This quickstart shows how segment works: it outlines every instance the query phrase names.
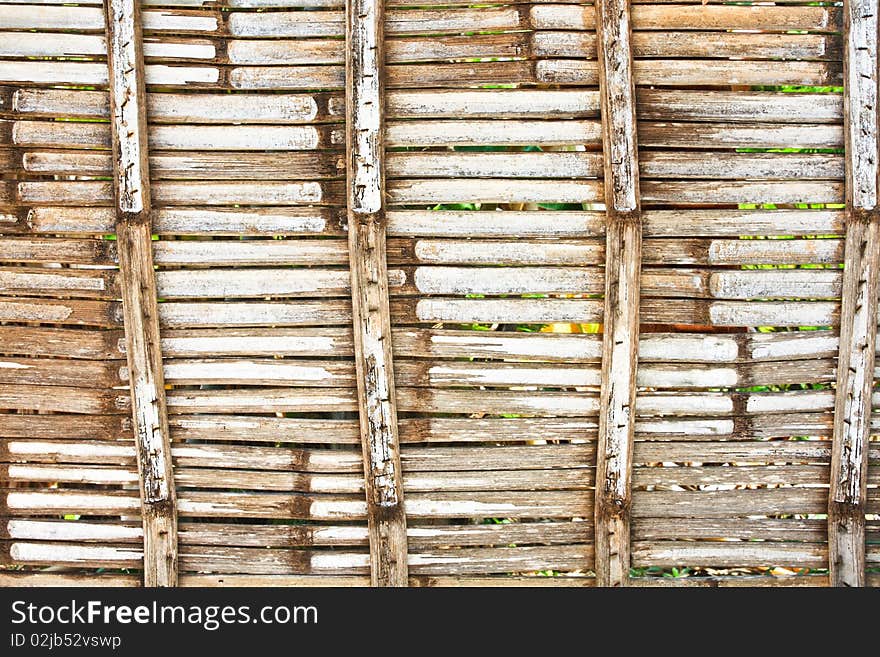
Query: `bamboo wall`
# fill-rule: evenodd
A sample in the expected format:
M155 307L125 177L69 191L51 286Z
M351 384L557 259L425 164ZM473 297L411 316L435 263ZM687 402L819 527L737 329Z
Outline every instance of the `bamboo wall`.
M742 4L626 0L469 5L456 1L298 0L95 0L0 0L0 585L178 585L879 585L880 576L880 422L876 367L880 250L878 172L877 2Z

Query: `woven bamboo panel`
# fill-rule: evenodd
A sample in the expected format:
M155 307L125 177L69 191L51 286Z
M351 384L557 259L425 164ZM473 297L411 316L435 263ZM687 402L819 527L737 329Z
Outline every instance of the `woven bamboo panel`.
M145 89L147 193L157 314L141 313L158 328L164 394L173 481L168 513L178 530L171 585L406 585L823 585L841 582L829 548L830 480L855 485L856 553L833 557L869 585L880 581L880 414L874 362L877 316L877 113L844 111L845 73L873 60L873 83L845 86L853 109L877 98L877 19L852 19L840 3L720 4L625 1L475 5L433 2L310 0L147 0L126 18L142 37L142 66L116 73ZM0 584L143 585L146 508L137 376L132 386L133 329L122 316L134 280L126 270L119 195L128 175L113 155L137 136L117 128L111 113L136 100L115 91L111 45L101 2L0 2ZM619 110L632 143L630 180L641 259L624 263L638 276L607 288L606 272L621 258L615 238L617 176L627 172L615 152L615 117ZM603 491L618 466L627 491L620 501L622 581L605 580ZM359 173L376 173L378 242L357 246ZM630 337L637 360L618 355L607 329L619 314L618 292L637 309ZM636 371L623 422L610 426L608 390L620 362ZM388 361L371 368L369 311L390 322ZM377 12L378 49L358 60L356 41L365 20L355 5ZM405 535L398 561L375 525L393 507ZM836 363L866 334L871 352L842 379ZM384 478L396 501L374 502L376 445L384 449ZM619 70L601 31L627 34ZM370 395L378 389L391 425L371 422ZM380 108L358 100L373 65ZM362 282L351 270L361 256L381 263ZM841 382L869 387L862 408L853 404ZM616 429L625 442L611 457L603 434ZM634 92L629 103L613 90L619 71ZM376 284L377 302L353 307L367 284ZM871 175L873 153L874 206L859 205ZM620 4L628 20L596 26ZM870 248L855 256L857 219ZM385 579L381 554L400 567ZM868 56L847 48L866 37Z

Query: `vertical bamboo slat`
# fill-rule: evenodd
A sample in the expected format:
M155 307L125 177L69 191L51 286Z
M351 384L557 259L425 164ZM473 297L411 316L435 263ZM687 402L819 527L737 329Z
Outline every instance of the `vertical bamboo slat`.
M406 586L408 581L406 522L403 500L391 341L391 330L386 249L386 229L384 175L383 3L379 0L348 0L346 7L346 97L347 113L346 142L348 225L354 335L360 425L368 515L372 586Z
M597 21L604 162L605 196L607 217L604 326L597 464L595 518L597 583L601 586L627 585L630 560L630 529L631 479L638 342L641 251L641 228L635 107L635 92L632 68L630 9L629 0L600 0L597 4Z
M878 51L878 14L876 0L850 0L845 4L844 33L845 80L844 97L846 197L846 237L839 349L828 520L830 583L836 586L865 586L865 508L867 491L868 441L870 432L880 271L880 210L878 206Z
M145 90L140 4L137 0L107 0L106 15L113 151L116 227L126 345L141 495L144 536L144 586L175 586L177 582L177 520L159 331L157 293L152 254Z
M0 572L0 584L228 585L382 585L775 586L878 585L880 481L872 435L880 431L876 321L880 268L878 184L877 0L846 0L845 6L729 6L600 0L582 8L546 1L525 7L409 6L383 12L387 0L348 0L346 11L303 11L302 1L105 0L77 3L0 0ZM603 334L558 334L559 324L605 321ZM144 567L143 579L111 573ZM660 577L676 567L692 577ZM810 575L786 578L775 567Z

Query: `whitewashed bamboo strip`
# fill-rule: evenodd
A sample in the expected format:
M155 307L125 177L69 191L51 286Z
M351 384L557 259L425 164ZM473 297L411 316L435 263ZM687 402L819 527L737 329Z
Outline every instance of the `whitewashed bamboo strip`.
M350 291L349 272L342 270L281 269L268 270L250 269L204 270L183 270L161 271L157 273L157 284L160 296L165 298L234 297L296 296L344 296ZM396 280L400 283L400 274Z
M388 181L389 202L398 205L457 202L494 203L530 202L537 203L575 203L596 202L602 195L603 183L592 180L575 181L534 179L461 178L457 179L399 179ZM755 203L801 204L806 203L838 203L843 200L844 184L836 181L659 181L648 179L642 185L645 203L689 205ZM156 205L276 205L305 203L336 204L341 191L341 185L331 181L279 182L272 180L220 182L192 180L181 182L162 180L155 184L154 201ZM98 205L109 199L109 187L101 181L21 181L14 189L20 203L32 204L60 203Z
M842 182L785 181L781 182L699 181L690 181L644 180L641 186L644 203L681 204L681 205L714 203L721 204L767 203L782 204L838 204L843 200L844 186Z
M341 182L228 182L194 181L181 182L163 181L152 185L152 199L156 206L185 205L274 205L317 204L328 205L339 202L342 190ZM108 205L112 198L112 185L104 181L27 181L18 183L17 195L20 202L30 204Z
M321 360L281 360L273 358L223 358L215 356L207 359L178 358L165 362L163 370L166 380L177 385L234 384L321 387L354 387L354 367L350 362ZM462 363L454 361L417 361L403 360L395 366L397 380L403 385L443 387L456 386L488 386L591 387L599 384L599 370L595 365L523 363ZM670 388L740 388L749 386L785 384L790 382L813 383L829 382L835 375L833 359L802 361L726 363L722 365L686 364L643 364L637 379L639 386L657 389ZM129 382L129 368L100 361L73 361L65 359L15 358L0 359L0 383L90 387L119 386Z
M709 57L742 59L745 53L749 59L830 60L841 61L839 42L834 36L814 34L782 34L727 32L690 32L664 31L660 32L638 32L633 35L633 49L635 57ZM531 36L531 46L535 57L592 58L596 56L596 36L589 32L536 31Z
M446 121L413 121L388 123L386 140L389 146L427 146L456 145L461 146L487 144L512 145L563 145L581 143L598 143L600 134L600 123L591 121L507 121L503 122L450 120Z
M686 5L671 7L638 4L633 6L632 23L634 30L670 29L731 30L750 30L787 31L792 30L833 31L840 25L840 12L832 8L818 7L728 6L706 5L702 6ZM530 17L532 26L537 29L579 29L590 30L595 27L596 17L593 8L570 5L542 5L531 6Z
M387 191L389 204L431 204L460 202L483 203L573 203L596 202L602 198L602 184L595 181L531 180L483 178L479 179L456 179L452 180L412 179L389 181Z
M387 11L385 30L387 34L487 31L524 28L525 18L517 8L466 9L454 11L437 10ZM339 36L343 33L343 12L313 12L307 17L298 12L277 12L272 14L256 13L231 13L227 25L229 33L234 36L251 37L296 37Z
M600 124L596 121L518 120L431 120L389 121L387 141L391 147L418 146L534 145L550 146L557 145L598 144ZM745 147L768 148L840 148L843 143L843 131L839 126L823 124L804 124L797 126L781 124L689 123L662 123L643 121L644 130L639 135L642 146L673 148L726 149ZM274 149L278 150L327 148L342 145L341 132L331 126L205 126L155 125L150 130L151 148L158 149L255 150ZM41 146L76 148L87 147L99 148L109 143L109 132L105 124L19 120L11 123L11 145L24 147ZM247 134L253 134L254 141L248 143Z
M347 264L347 248L343 240L323 240L241 241L228 242L216 241L158 241L154 246L154 261L160 265L185 264L236 265L259 264L292 265Z
M154 121L168 122L271 123L301 123L331 116L342 116L344 103L340 97L323 94L275 94L270 96L253 94L213 94L197 95L173 93L148 93L148 116ZM106 93L98 91L75 91L56 89L36 89L22 88L11 91L10 108L22 115L76 116L90 118L105 118L109 116L109 99Z
M549 152L545 153L388 153L388 177L420 177L454 178L465 177L536 178L594 178L601 175L600 155L595 153ZM294 153L266 155L256 152L198 152L154 153L149 160L154 177L171 178L216 177L258 179L267 178L338 177L341 157L331 154L323 155ZM701 166L711 166L700 177L817 178L842 178L842 158L824 156L799 158L776 155L731 158L726 153L714 153L712 159L688 158L676 153L658 153L656 158L648 157L646 172L650 175L666 177L689 176ZM61 175L104 175L110 171L112 164L109 154L102 151L67 150L29 150L21 153L21 168L28 172ZM0 151L0 158L11 151ZM749 176L751 167L755 167L754 174Z
M0 29L15 29L30 30L37 29L99 31L104 31L104 14L100 8L77 6L8 5L0 4ZM205 33L217 31L220 26L219 18L216 14L207 12L202 13L182 12L171 10L144 10L143 15L144 30Z
M680 517L687 518L754 516L785 514L819 514L827 501L827 492L822 486L808 487L792 487L711 491L634 491L633 517L645 518L649 517L668 518Z
M703 90L638 89L637 106L644 121L699 121L741 123L759 122L774 123L841 123L843 114L843 99L840 93L792 93ZM598 117L598 91L585 89L533 90L526 89L450 90L393 90L388 93L388 115L393 118L446 118L450 116L477 118ZM223 103L211 102L222 98L215 95L196 96L181 94L148 94L150 119L165 121L238 122L247 123L308 121L320 115L340 117L343 113L341 97L331 94L277 94L269 96L250 94L222 95ZM80 91L23 88L4 90L10 96L7 108L23 115L42 115L108 117L108 94L97 91Z
M348 324L351 320L350 302L341 297L339 300L326 301L266 302L240 302L165 303L160 305L160 322L168 328L235 326L311 326ZM0 304L0 314L4 310Z
M149 130L150 148L156 150L309 150L342 144L341 132L328 127L304 126L254 126L154 125ZM108 124L96 123L17 121L12 125L11 142L14 146L84 147L99 148L109 146L110 133Z
M403 479L406 492L432 492L560 490L586 490L592 483L588 469L570 468L550 471L540 470L438 473L410 473ZM326 494L364 494L363 479L356 474L308 474L280 471L253 471L220 467L216 468L178 468L175 474L180 486L188 488L216 488L219 479L225 488L240 490L317 493ZM8 481L46 483L90 483L106 485L129 485L138 481L137 469L97 466L91 467L36 464L20 465L0 465L0 470Z
M409 324L441 322L474 323L582 323L597 322L601 312L601 301L588 299L463 299L437 297L419 300L402 298L392 299L391 308L394 321ZM766 326L797 327L835 326L839 320L839 304L832 301L770 301L754 302L673 298L657 299L649 297L643 301L642 320L649 323L674 324L679 323L743 327ZM207 328L216 327L340 325L350 321L350 305L341 298L337 300L258 301L248 302L171 302L160 304L160 322L168 328ZM112 327L120 327L120 306L114 302L86 300L61 300L3 296L0 300L0 320L19 322L47 322L55 324Z
M224 236L245 234L255 236L278 235L314 235L326 234L342 236L342 222L339 210L316 208L275 207L271 208L251 208L245 211L231 208L165 208L154 210L154 231L160 234L195 234ZM8 223L28 226L28 232L43 234L110 233L113 229L113 211L109 208L69 207L53 207L29 208L21 218L17 215Z
M634 73L637 84L645 86L693 86L700 85L724 87L732 85L831 85L841 83L840 68L837 63L789 61L778 61L771 67L760 61L747 61L652 59L634 61ZM552 59L536 61L535 73L538 83L593 85L597 83L597 67L595 62L581 59Z
M144 534L143 553L144 587L169 587L177 584L177 505L170 451L170 439L165 402L155 280L151 249L150 181L149 177L141 12L140 5L136 0L108 0L105 11L114 169L113 193L121 283L122 313L125 335L131 405L139 478L140 507Z
M39 84L72 84L104 86L108 84L107 64L99 63L42 61L0 61L0 82L13 82ZM151 64L144 67L147 84L167 86L216 85L220 80L220 70L214 67L200 66L172 66L161 64Z
M697 30L762 29L776 31L802 30L832 32L840 26L840 12L834 8L818 7L744 7L711 5L703 7L687 6L672 9L661 6L639 5L634 7L633 22L635 30ZM528 19L534 29L595 29L595 14L591 6L541 4L532 7L528 18L516 8L388 11L388 34L487 31L524 28ZM226 29L233 36L287 37L342 36L344 16L343 11L316 11L307 20L298 12L283 11L267 13L233 12L228 15ZM0 29L72 29L98 31L102 29L102 16L97 8L21 4L13 6L0 4ZM144 11L144 28L149 31L171 30L177 32L212 32L221 29L216 13L150 9Z
M639 116L647 121L678 121L685 120L708 121L725 121L735 123L765 122L772 123L837 123L842 121L843 111L843 99L841 93L791 93L747 91L640 89L637 93Z
M366 502L358 497L325 495L308 497L294 494L207 492L189 491L179 498L180 517L237 518L284 518L326 520L366 520ZM542 491L538 492L476 493L414 493L406 501L408 514L415 519L497 516L527 518L586 516L590 511L590 503L582 492ZM88 511L89 515L106 516L129 514L138 507L138 499L127 494L88 494L62 490L50 491L0 491L0 508L9 515L22 516L33 514L78 513Z
M389 212L389 235L394 236L480 237L533 237L566 238L598 237L605 234L601 213L581 212L542 212L514 211L477 213L464 211L426 211L403 210ZM814 211L792 210L763 211L757 210L727 210L653 211L649 210L644 213L645 237L717 236L764 235L808 235L839 234L843 233L843 213L839 211L820 210Z
M387 157L387 174L389 178L402 177L423 178L427 177L450 178L492 177L503 178L587 178L601 176L601 155L595 153L575 152L547 152L543 153L389 153Z
M94 55L106 55L106 46L104 36L98 35L63 33L11 32L0 32L0 55L7 57L56 57ZM144 39L144 57L149 58L211 60L216 57L217 49L212 41L196 39L183 41L163 41Z
M827 562L827 547L816 544L732 543L728 542L698 543L681 541L659 542L648 542L636 541L633 546L633 562L636 567L646 567L690 564L720 568L784 566L803 568L822 568Z

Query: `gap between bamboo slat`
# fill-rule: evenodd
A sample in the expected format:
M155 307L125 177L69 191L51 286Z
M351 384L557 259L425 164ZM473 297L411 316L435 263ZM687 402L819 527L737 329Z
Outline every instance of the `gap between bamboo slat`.
M121 279L121 292L128 364L131 375L130 386L140 486L144 544L144 586L177 586L177 508L170 450L170 439L165 401L156 286L152 255L150 197L140 3L136 0L108 0L105 11L111 88L111 122L113 138L117 246Z
M600 54L599 61L606 211L608 220L606 238L604 327L597 460L595 516L595 572L599 586L619 586L628 584L630 563L630 510L632 503L631 477L634 429L639 320L639 301L642 235L636 126L636 105L633 72L629 0L599 0L596 5L596 23Z
M370 547L369 562L371 585L407 587L408 579L406 513L404 509L391 338L391 320L386 252L386 230L384 168L384 3L380 0L350 0L346 6L346 175L353 332L357 378L357 406L359 414Z
M831 586L865 586L865 525L868 457L877 325L878 291L880 284L880 208L878 204L878 174L880 155L878 131L878 14L876 0L847 0L844 7L846 190L846 236L839 348L828 516L829 570Z

